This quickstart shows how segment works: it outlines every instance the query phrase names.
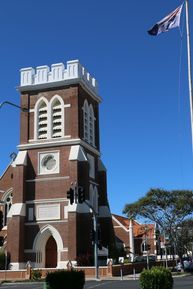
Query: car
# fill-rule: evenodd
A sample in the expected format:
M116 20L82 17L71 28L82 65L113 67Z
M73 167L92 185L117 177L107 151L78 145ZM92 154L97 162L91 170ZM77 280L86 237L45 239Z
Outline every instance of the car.
M147 256L135 256L133 262L136 262L134 263L139 262L147 262ZM156 260L156 256L152 255L149 255L148 258L149 258L149 262L155 262Z
M183 268L183 264L182 266L181 262L178 262L176 266L175 265L175 269L177 272L181 272Z
M185 268L184 267L184 271L189 272L193 272L193 262L190 262L188 266Z

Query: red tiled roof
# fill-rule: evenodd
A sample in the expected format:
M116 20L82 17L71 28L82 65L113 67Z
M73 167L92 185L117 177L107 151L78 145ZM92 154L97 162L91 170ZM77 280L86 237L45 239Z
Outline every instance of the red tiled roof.
M135 237L139 235L145 235L146 231L148 236L154 233L154 229L155 225L153 224L139 224L136 220L132 220L133 228L133 232ZM130 220L127 218L119 215L113 214L112 215L127 229L129 229Z

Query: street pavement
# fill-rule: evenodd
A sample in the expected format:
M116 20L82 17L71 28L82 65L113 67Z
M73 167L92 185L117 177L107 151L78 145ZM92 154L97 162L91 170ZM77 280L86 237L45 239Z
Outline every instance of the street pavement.
M136 289L140 289L139 282L138 280L129 280L130 278L126 276L125 276L122 281L120 278L113 279L112 277L110 280L102 280L98 281L92 280L86 281L84 288L85 289ZM27 283L4 283L0 285L0 289L44 289L44 286L42 282L37 283L35 282ZM174 285L173 289L189 289L193 288L193 275L189 276L179 277L174 277Z

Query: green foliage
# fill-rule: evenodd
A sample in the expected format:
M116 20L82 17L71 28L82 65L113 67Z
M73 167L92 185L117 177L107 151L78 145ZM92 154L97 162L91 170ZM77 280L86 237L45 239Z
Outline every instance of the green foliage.
M193 191L185 190L176 190L168 191L160 189L151 189L146 195L134 203L126 204L123 212L130 218L142 217L152 221L156 223L159 232L162 236L166 235L168 242L172 248L173 252L175 251L180 257L189 250L188 248L191 241L191 237L192 233L188 232L188 228L186 220L193 212ZM183 238L179 238L179 227L185 229L181 235L185 236ZM156 233L157 238L160 237Z
M3 250L1 248L0 253L0 270L4 270L5 269L6 257L6 256Z
M32 270L31 275L31 279L36 280L40 280L42 276L42 274L40 270Z
M178 190L169 191L158 189L151 189L146 195L135 202L130 204L126 204L123 213L127 214L128 218L134 218L138 216L146 218L152 221L157 223L162 229L167 227L170 231L174 229L175 226L182 222L185 218L193 213L193 191L183 190L182 191Z
M63 271L59 271L48 273L46 277L47 288L52 289L83 289L85 282L85 275L84 271L69 271L61 270Z
M173 243L175 243L176 251L180 259L181 259L184 254L187 254L188 256L188 252L192 251L193 235L193 219L186 219L178 225L178 227L174 230L173 231L172 238L173 236Z
M164 267L152 267L150 270L144 269L140 276L140 285L141 289L172 289L173 287L173 280L172 276L171 271L167 269Z

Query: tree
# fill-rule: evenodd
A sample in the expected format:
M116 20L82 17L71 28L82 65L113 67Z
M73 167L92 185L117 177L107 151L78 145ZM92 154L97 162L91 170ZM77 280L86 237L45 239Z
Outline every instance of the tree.
M146 219L150 220L154 222L158 225L160 231L168 236L170 241L172 242L176 239L175 235L178 229L185 219L193 213L193 191L187 190L174 190L170 191L159 189L151 189L146 195L134 203L126 204L123 213L127 214L128 218L142 217Z
M193 248L193 219L186 219L181 223L173 233L175 248L174 248L180 258L181 259L184 254L188 254Z

